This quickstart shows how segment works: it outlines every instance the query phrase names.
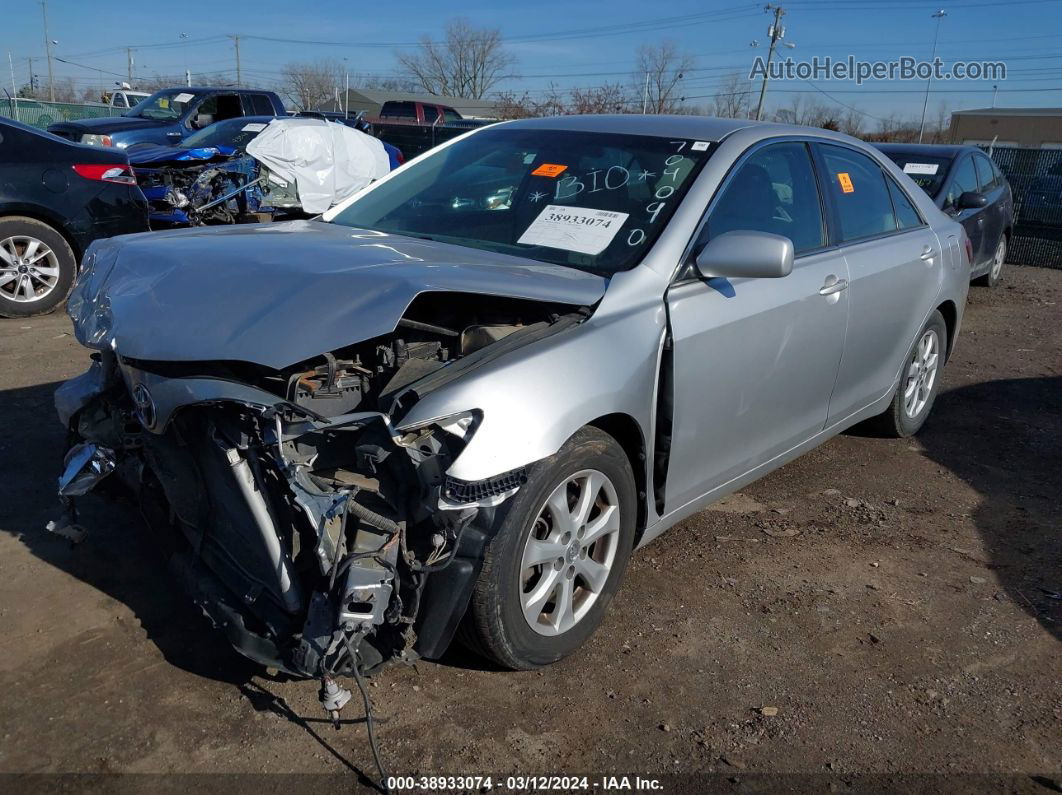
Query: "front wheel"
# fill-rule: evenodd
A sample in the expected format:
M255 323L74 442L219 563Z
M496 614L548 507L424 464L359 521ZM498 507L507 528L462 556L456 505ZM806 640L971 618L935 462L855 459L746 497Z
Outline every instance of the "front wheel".
M940 378L948 343L946 325L940 311L934 311L923 328L913 349L908 356L898 387L887 410L870 420L871 427L883 435L901 438L911 436L918 432L929 416L939 390Z
M975 284L988 287L995 287L999 285L1001 281L1002 270L1005 262L1007 251L1007 240L1005 235L1001 236L994 255L990 269L988 273L974 280Z
M552 663L575 651L600 625L612 596L617 591L633 547L637 502L634 475L625 452L612 437L590 426L577 432L557 454L537 464L512 502L488 548L461 636L474 650L508 668L527 670Z
M72 286L76 271L76 260L70 245L54 228L35 219L20 217L0 218L0 317L26 317L51 312L64 300Z

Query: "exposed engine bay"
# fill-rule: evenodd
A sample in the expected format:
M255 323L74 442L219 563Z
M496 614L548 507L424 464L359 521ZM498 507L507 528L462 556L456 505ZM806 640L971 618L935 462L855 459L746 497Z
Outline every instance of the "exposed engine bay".
M172 553L173 566L201 608L244 655L297 676L329 680L334 675L368 673L388 661L435 657L445 651L465 611L493 522L525 479L521 469L478 482L459 481L446 474L482 419L476 408L411 428L401 420L418 400L471 368L582 323L588 309L540 301L459 293L423 292L413 300L393 331L280 369L239 361L165 361L125 358L115 346L97 351L91 371L59 388L56 405L77 406L69 415L72 442L59 488L68 512L52 529L73 539L78 535L76 499L93 487L133 501Z
M269 172L251 157L239 157L231 160L204 165L196 162L178 162L155 168L137 167L136 171L139 184L151 206L151 221L157 228L172 225L208 225L258 221L271 218L280 211L297 212L301 209L295 191L285 182L271 178Z

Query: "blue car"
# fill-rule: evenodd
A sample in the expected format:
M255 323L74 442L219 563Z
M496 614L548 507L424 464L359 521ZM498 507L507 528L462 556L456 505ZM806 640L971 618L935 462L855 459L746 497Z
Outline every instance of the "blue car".
M191 135L179 146L140 144L129 147L127 153L131 164L135 169L139 184L151 206L150 221L152 228L257 221L277 215L298 216L303 215L295 187L279 180L274 175L266 180L259 162L246 153L246 146L276 118L272 116L248 116L217 122ZM382 142L393 170L402 162L401 152L394 147Z

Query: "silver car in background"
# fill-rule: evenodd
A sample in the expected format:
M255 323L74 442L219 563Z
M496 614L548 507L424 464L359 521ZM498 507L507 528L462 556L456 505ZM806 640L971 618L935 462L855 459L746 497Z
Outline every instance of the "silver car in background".
M318 219L270 225L183 230L100 241L90 252L69 306L79 341L96 352L90 371L59 388L56 405L74 440L60 486L70 511L56 529L76 534L74 501L100 481L136 494L154 531L173 536L174 564L198 602L245 655L306 678L369 671L389 660L440 656L455 635L504 666L526 669L554 662L578 648L601 622L633 550L709 504L864 420L893 436L913 435L926 421L960 327L970 265L965 234L883 154L845 135L803 127L692 117L589 116L524 120L477 130L408 163Z

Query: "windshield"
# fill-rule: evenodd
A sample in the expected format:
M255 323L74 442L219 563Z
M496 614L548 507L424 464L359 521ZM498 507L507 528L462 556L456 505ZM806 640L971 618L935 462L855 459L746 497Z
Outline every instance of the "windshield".
M886 151L884 153L894 162L921 188L932 198L936 198L941 188L949 167L952 161L950 157Z
M331 222L348 226L430 239L604 273L628 269L639 262L665 226L710 153L708 142L643 136L550 130L488 129L427 155L365 194L336 215Z
M225 146L232 147L241 152L245 149L247 144L266 127L271 119L256 120L245 118L236 118L215 123L184 139L182 147L193 148L215 146Z
M171 121L179 119L188 105L196 100L196 94L178 89L168 89L153 94L137 104L134 108L124 114L128 117L137 117L155 120Z

